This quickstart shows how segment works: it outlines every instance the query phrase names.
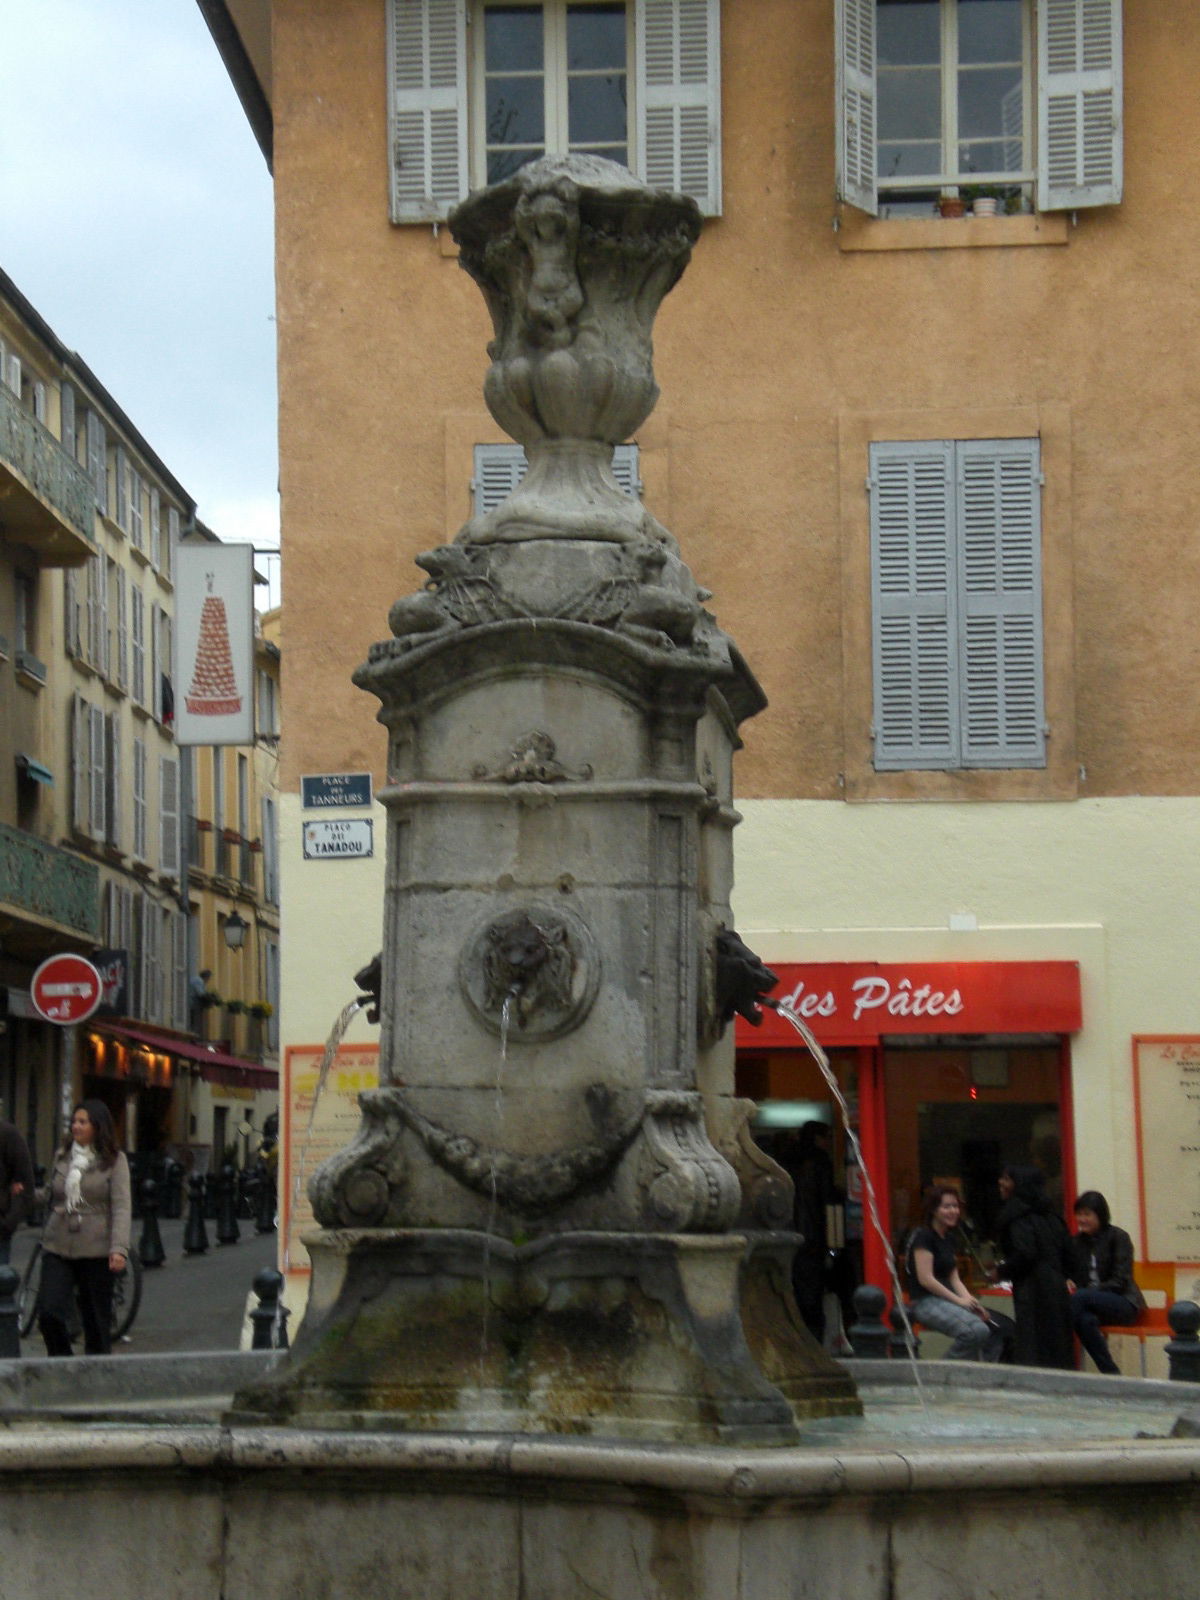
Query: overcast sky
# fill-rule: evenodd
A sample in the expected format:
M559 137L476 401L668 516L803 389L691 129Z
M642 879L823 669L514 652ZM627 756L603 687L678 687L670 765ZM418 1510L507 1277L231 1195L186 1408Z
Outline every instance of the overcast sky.
M224 540L275 546L278 540L271 181L266 166L194 0L0 0L0 264L64 343L80 354L198 505L199 516Z

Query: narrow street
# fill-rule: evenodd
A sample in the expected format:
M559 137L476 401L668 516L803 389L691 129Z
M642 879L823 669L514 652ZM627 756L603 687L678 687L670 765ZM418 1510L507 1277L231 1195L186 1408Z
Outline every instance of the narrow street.
M255 1233L253 1222L239 1221L241 1236L237 1244L217 1245L214 1222L207 1222L209 1248L204 1255L188 1256L183 1253L184 1220L159 1222L166 1258L162 1266L145 1272L142 1303L128 1337L114 1346L114 1354L230 1350L238 1348L247 1302L256 1274L264 1268L274 1266L278 1235ZM23 1274L39 1234L36 1230L21 1228L13 1241L12 1266ZM35 1328L21 1348L24 1356L43 1356L42 1342ZM136 1246L140 1235L140 1223L134 1223L133 1241Z

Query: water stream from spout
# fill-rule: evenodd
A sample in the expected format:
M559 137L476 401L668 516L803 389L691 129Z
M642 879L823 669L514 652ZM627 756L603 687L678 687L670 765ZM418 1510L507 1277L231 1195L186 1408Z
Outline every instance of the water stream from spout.
M494 1104L496 1124L496 1137L489 1141L490 1161L489 1173L490 1195L484 1238L482 1270L483 1306L481 1328L479 1365L480 1389L485 1386L490 1310L491 1273L491 1243L498 1211L498 1194L496 1158L500 1131L504 1115L504 1073L507 1061L508 1043L513 1011L517 995L511 990L504 998L500 1015L500 1045L494 1083Z
M335 1020L327 1039L319 1066L307 1123L301 1137L292 1188L290 1215L294 1217L297 1213L306 1173L307 1162L318 1104L326 1084L331 1066L352 1020L368 1001L356 998L346 1005ZM283 1246L283 1268L285 1273L291 1268L291 1253L290 1227Z
M874 1186L856 1133L852 1125L848 1106L825 1052L805 1022L785 1001L777 1005L776 1010L798 1033L817 1065L839 1109L846 1138L861 1176L871 1224L882 1245L887 1262L896 1306L904 1328L906 1350L912 1367L917 1394L923 1410L928 1410L916 1352L916 1340L904 1300L894 1251L880 1218Z

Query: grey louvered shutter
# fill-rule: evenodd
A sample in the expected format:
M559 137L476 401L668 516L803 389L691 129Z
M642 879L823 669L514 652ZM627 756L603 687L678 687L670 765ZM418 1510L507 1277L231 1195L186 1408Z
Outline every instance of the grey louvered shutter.
M475 515L481 515L500 505L516 488L527 471L527 458L523 447L518 444L487 444L474 446L474 475L472 486Z
M176 876L179 871L179 779L177 758L160 757L160 856L162 873Z
M115 657L113 664L113 679L119 689L126 690L128 685L129 627L128 578L125 569L118 567L116 573L116 612Z
M74 460L76 456L76 420L75 391L69 383L63 381L60 392L60 436L64 451Z
M958 446L957 499L959 550L960 679L962 688L962 765L968 767L1044 767L1045 735L1040 544L1040 453L1037 439L960 442Z
M72 828L81 835L88 832L90 809L90 708L82 696L77 693L72 696L71 768L72 780Z
M956 627L952 556L953 444L945 440L916 443L879 443L871 445L870 512L873 618L874 756L876 769L943 768L958 765Z
M637 149L640 174L648 184L691 195L705 215L721 214L720 0L636 0L635 15L638 131Z
M128 532L130 527L129 464L124 447L118 446L115 453L116 505L116 522L122 530Z
M106 802L107 798L106 763L106 717L101 707L89 706L90 818L89 833L99 843L105 842L107 828Z
M466 0L388 0L389 104L389 132L391 143L391 219L394 223L440 221L467 192Z
M1039 210L1076 209L1120 202L1123 184L1122 95L1122 0L1038 0L1038 167L1037 204Z
M615 447L612 462L613 473L619 485L631 498L638 498L642 488L638 475L638 448L636 444L622 444Z
M133 857L140 862L147 859L147 799L146 795L147 753L145 740L135 736L133 743L132 795L133 801Z
M130 633L131 649L130 692L133 703L145 707L145 603L143 594L135 582L131 586L131 626Z
M89 408L86 418L86 435L88 472L92 482L96 506L104 516L108 513L107 462L107 442L104 426L98 414Z
M68 656L79 657L82 653L80 630L81 611L79 597L80 574L77 569L67 568L64 575L64 646Z
M116 713L105 716L106 790L106 843L119 850L122 842L121 813L121 765L120 722Z
M878 215L876 138L877 118L875 23L875 0L835 0L835 49L836 182L838 198L872 215Z

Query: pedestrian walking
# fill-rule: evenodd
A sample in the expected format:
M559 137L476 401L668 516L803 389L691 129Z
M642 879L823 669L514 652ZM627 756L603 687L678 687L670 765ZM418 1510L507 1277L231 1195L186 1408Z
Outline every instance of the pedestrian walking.
M35 1181L30 1154L26 1142L14 1124L0 1118L0 1267L10 1263L12 1236L27 1214L33 1200Z
M1077 1231L1072 1243L1071 1292L1069 1306L1073 1330L1101 1373L1118 1375L1119 1371L1100 1325L1132 1325L1145 1307L1145 1300L1133 1277L1134 1247L1129 1233L1111 1223L1111 1211L1104 1195L1097 1191L1085 1191L1075 1200L1074 1213Z
M996 1222L1003 1257L988 1276L1011 1282L1016 1330L1014 1358L1018 1365L1074 1370L1075 1362L1067 1283L1072 1267L1070 1233L1047 1196L1042 1171L1034 1166L1006 1165L998 1182L1003 1205Z
M111 1114L102 1101L89 1099L74 1107L69 1131L55 1158L50 1183L50 1210L42 1240L44 1254L39 1301L39 1327L49 1356L68 1356L73 1352L70 1334L73 1301L77 1303L84 1330L86 1354L109 1354L114 1275L124 1270L130 1249L131 1195L129 1167L125 1155L119 1150Z

